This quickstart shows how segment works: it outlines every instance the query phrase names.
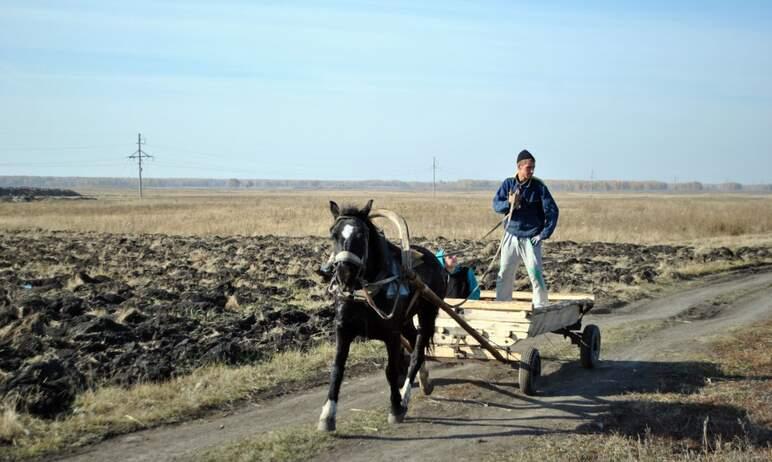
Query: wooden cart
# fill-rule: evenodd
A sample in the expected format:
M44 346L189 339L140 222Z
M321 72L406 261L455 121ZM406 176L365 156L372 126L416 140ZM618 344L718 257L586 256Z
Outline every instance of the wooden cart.
M522 392L529 395L535 392L534 381L541 373L541 362L538 350L533 347L524 348L516 346L519 341L549 332L563 335L579 346L581 366L588 368L595 367L599 360L601 337L599 327L589 324L582 330L581 319L594 306L594 296L590 294L550 294L550 304L544 308L532 309L530 292L514 292L512 301L495 301L495 291L482 291L481 300L468 300L459 307L452 309L447 305L457 305L464 301L459 299L445 299L437 320L434 341L435 347L431 357L436 359L497 360L519 369L519 383Z

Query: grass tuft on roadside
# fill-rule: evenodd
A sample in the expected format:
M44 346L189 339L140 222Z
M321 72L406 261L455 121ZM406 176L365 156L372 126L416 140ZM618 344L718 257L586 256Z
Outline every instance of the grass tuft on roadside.
M666 282L669 280L693 279L707 275L731 271L770 263L769 258L750 262L742 260L727 260L685 264L663 271L659 278L660 282Z
M311 460L314 456L332 448L334 444L334 438L330 434L318 432L310 428L300 428L284 429L279 431L266 433L257 438L250 440L244 440L229 446L212 450L200 455L190 457L190 460L203 462L234 461L296 462Z
M488 456L480 460L502 462L554 462L573 461L582 462L586 461L619 462L660 462L664 461L681 462L766 462L772 458L772 448L751 448L741 445L724 444L721 448L707 452L692 449L678 441L665 438L655 438L648 436L637 438L616 434L610 434L600 437L596 435L536 436L528 443L516 451Z
M685 362L682 370L673 370L663 388L680 392L629 393L615 398L611 411L592 426L594 433L565 436L540 436L530 441L527 447L514 451L486 455L484 460L538 462L571 460L632 461L763 461L772 460L772 380L772 358L769 354L769 346L772 342L772 321L736 330L711 342L710 348ZM610 331L609 339L611 343L631 340L633 326L622 326ZM656 321L643 326L644 332L659 328ZM697 387L683 386L685 382L699 380ZM700 372L693 365L711 365Z
M344 418L338 418L338 431L331 433L320 432L311 426L292 427L242 440L236 443L222 447L210 449L202 454L191 456L192 460L203 462L213 462L225 460L234 461L252 461L295 462L311 460L320 454L333 448L337 438L348 438L356 436L377 434L382 436L398 431L400 427L390 426L387 422L387 409L372 410L353 410Z
M10 403L0 405L0 445L7 444L14 444L14 442L25 435L26 431L24 427L21 423L19 414L15 410L15 406Z

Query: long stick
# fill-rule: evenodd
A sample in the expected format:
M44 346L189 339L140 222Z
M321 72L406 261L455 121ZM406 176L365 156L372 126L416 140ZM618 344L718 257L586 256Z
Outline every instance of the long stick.
M514 202L510 203L510 207L505 223L504 227L504 231L501 238L496 252L491 260L487 269L481 277L481 280L484 280L488 273L492 271L495 262L501 251L506 234L506 230L511 218L514 208Z

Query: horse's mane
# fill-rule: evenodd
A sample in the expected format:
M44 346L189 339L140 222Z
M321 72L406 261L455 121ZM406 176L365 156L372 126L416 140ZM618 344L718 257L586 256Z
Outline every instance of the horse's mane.
M367 211L363 210L356 206L350 205L346 205L341 208L340 216L349 216L358 218L365 222L369 225L373 225L369 217L369 210Z

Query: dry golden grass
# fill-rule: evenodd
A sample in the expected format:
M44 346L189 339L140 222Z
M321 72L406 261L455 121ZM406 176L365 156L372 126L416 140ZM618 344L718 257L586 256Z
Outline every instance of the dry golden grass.
M393 209L406 217L413 236L477 239L499 219L490 209L490 194L428 194L349 192L221 192L151 191L142 203L127 194L99 194L99 201L50 201L18 204L0 203L0 229L41 229L130 233L154 233L196 235L326 235L331 221L327 203L331 198L341 203L364 204L368 198L375 198L376 207ZM125 432L194 415L203 409L243 398L273 383L305 380L292 374L309 374L309 359L301 357L302 366L280 371L218 368L199 371L194 375L163 384L142 385L128 391L110 388L82 395L77 404L80 412L62 421L46 422L4 410L0 422L0 440L14 441L11 457L38 455L85 443L109 433ZM561 220L555 238L560 240L650 243L687 243L700 246L772 245L772 196L732 195L593 195L564 194L557 197L561 210ZM637 451L649 451L641 460L657 460L656 455L671 452L666 443L647 442L647 447L627 439L619 460L625 460ZM320 359L311 361L325 371L331 351L324 350ZM696 267L684 271L702 274L706 268ZM591 461L593 452L591 448L583 453ZM602 440L599 444L619 445L611 440ZM756 395L739 395L744 402ZM743 453L752 459L760 453ZM558 449L553 460L561 460ZM7 448L0 447L0 459Z
M270 361L252 366L234 367L216 365L199 369L189 375L164 382L137 385L127 389L119 387L107 387L85 392L77 397L73 414L58 420L43 420L9 410L11 406L0 408L0 460L21 459L49 454L100 440L106 436L130 432L158 425L192 418L208 409L220 407L254 396L269 394L279 386L283 389L301 388L309 383L326 379L335 350L333 344L323 344L305 353L294 351L276 354ZM378 341L353 344L348 368L385 361L385 350ZM4 441L12 444L4 445Z
M14 410L15 406L11 403L0 405L0 445L5 444L10 444L26 434L25 427L21 424L19 414Z
M428 193L297 191L234 192L230 191L164 191L150 190L143 201L136 200L133 192L115 193L96 193L97 201L52 201L0 204L0 229L28 229L33 228L120 233L151 233L201 235L278 235L285 236L326 235L331 222L328 200L363 205L370 198L375 199L375 207L394 210L405 217L414 236L478 239L501 218L491 210L492 193L440 193L435 197ZM728 194L685 195L621 194L561 194L556 196L562 216L553 239L560 240L646 243L686 243L711 246L772 245L772 195Z

